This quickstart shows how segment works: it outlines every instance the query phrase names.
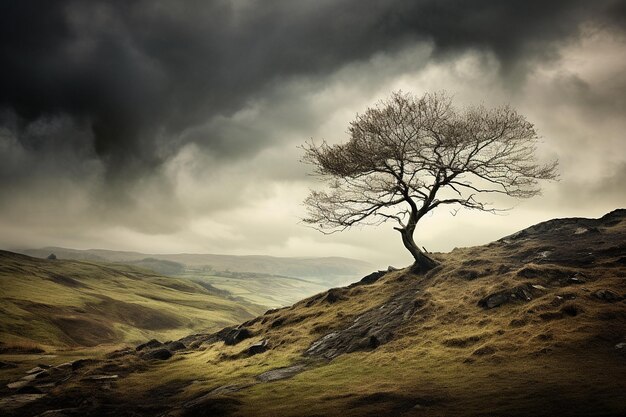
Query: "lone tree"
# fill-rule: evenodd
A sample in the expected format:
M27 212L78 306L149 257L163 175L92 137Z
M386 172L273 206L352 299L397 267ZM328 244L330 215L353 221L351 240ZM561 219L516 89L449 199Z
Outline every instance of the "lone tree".
M537 164L535 153L538 137L533 125L513 109L507 106L490 109L480 106L459 110L453 106L450 98L445 93L427 94L419 98L412 95L396 92L388 99L358 115L349 125L349 142L335 145L307 143L303 146L305 153L303 161L315 166L315 174L327 182L329 187L324 191L312 191L305 202L309 214L304 221L326 234L345 230L356 224L378 225L388 221L395 221L405 247L415 259L413 271L424 272L436 266L436 262L419 249L414 240L414 233L418 222L429 212L440 206L450 205L491 212L498 210L483 200L487 194L500 194L520 198L528 198L541 193L537 181L556 179L556 161L546 165Z

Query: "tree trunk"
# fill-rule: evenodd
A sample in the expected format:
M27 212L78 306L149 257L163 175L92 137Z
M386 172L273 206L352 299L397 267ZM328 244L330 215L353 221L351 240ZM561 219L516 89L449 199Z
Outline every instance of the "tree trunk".
M415 261L410 270L415 273L424 273L432 269L439 264L438 262L429 257L419 249L419 247L414 243L413 234L414 228L408 228L397 229L401 234L403 243L404 245L414 258Z

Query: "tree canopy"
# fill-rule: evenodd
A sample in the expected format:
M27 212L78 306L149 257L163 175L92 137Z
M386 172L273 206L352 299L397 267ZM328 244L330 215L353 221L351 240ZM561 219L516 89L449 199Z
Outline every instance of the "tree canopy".
M318 145L309 141L303 146L305 153L303 161L314 165L314 173L328 184L327 190L312 191L305 202L309 214L303 221L325 233L341 231L358 224L376 225L390 221L396 223L395 229L400 232L404 244L414 257L416 269L424 271L437 264L421 251L414 241L413 236L417 223L429 212L440 206L453 206L493 212L499 209L485 201L487 194L501 194L518 198L530 198L540 193L539 181L556 179L557 161L546 164L538 163L536 157L537 134L532 123L509 106L503 106L490 109L480 106L456 109L447 93L426 94L420 97L396 91L387 99L357 115L348 128L349 140L345 143L330 145L324 142Z

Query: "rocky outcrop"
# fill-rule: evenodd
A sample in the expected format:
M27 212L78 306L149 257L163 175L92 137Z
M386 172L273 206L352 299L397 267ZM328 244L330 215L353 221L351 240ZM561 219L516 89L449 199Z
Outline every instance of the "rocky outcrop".
M401 332L402 325L416 314L422 313L427 307L427 302L416 289L417 283L410 283L405 290L393 296L385 303L369 310L355 318L348 327L332 331L316 341L306 350L305 355L330 359L334 358L342 354L356 351L371 350L375 349L379 346L388 342L393 339L397 332Z
M235 345L244 340L252 337L252 333L246 328L234 328L227 332L223 338L224 343L227 345Z
M256 379L263 382L269 382L289 378L303 371L306 367L302 364L298 364L292 366L274 369L263 373L257 376Z
M509 289L503 290L490 294L478 301L479 306L485 309L491 309L510 302L529 301L533 300L533 291L538 290L531 285L525 284Z
M391 269L392 267L390 266L387 271L380 270L372 273L364 277L359 281L350 285L349 288L356 287L354 286L367 285L372 284L376 282L385 275L389 272L397 270L395 268Z
M246 348L246 353L249 357L250 356L262 353L268 350L269 348L268 339L264 339L260 341L253 344L247 349Z
M143 358L147 360L166 360L172 357L174 355L167 349L163 348L159 348L157 349L152 350L145 352L142 356Z
M152 349L160 347L164 344L155 339L152 339L149 341L139 345L136 347L136 351L139 352L143 350Z

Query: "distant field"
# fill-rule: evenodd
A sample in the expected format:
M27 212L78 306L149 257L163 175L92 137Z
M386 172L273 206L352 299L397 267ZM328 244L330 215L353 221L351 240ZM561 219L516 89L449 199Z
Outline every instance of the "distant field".
M148 268L161 274L169 275L181 273L185 268L212 273L223 271L275 275L300 278L324 284L328 287L340 285L352 277L357 279L364 274L371 272L374 267L369 263L355 259L339 257L278 257L253 255L245 256L206 254L149 254L134 252L116 251L97 249L79 250L56 247L48 247L40 249L14 250L17 252L36 257L45 258L53 252L59 259L67 259L106 262L127 263Z
M60 259L104 263L114 263L123 268L129 265L153 271L160 275L190 279L216 295L233 296L244 302L256 304L271 308L287 306L307 297L333 287L343 286L356 281L376 268L365 262L353 259L337 257L307 258L297 258L262 256L241 256L202 254L151 254L93 249L89 250L78 250L55 247L49 247L41 249L25 250L21 253L40 258L44 258L53 253Z
M167 277L135 266L78 261L39 259L0 250L0 331L1 349L24 349L41 345L45 347L68 347L95 346L101 344L136 343L154 337L162 340L179 338L190 333L216 330L257 315L267 309L243 299L235 299L225 292L206 285L201 285L186 278Z
M216 288L227 292L248 302L274 308L290 305L304 298L328 289L327 285L296 278L250 273L221 273L220 275L207 273L200 270L188 270L179 277L184 277L201 284L208 284Z

